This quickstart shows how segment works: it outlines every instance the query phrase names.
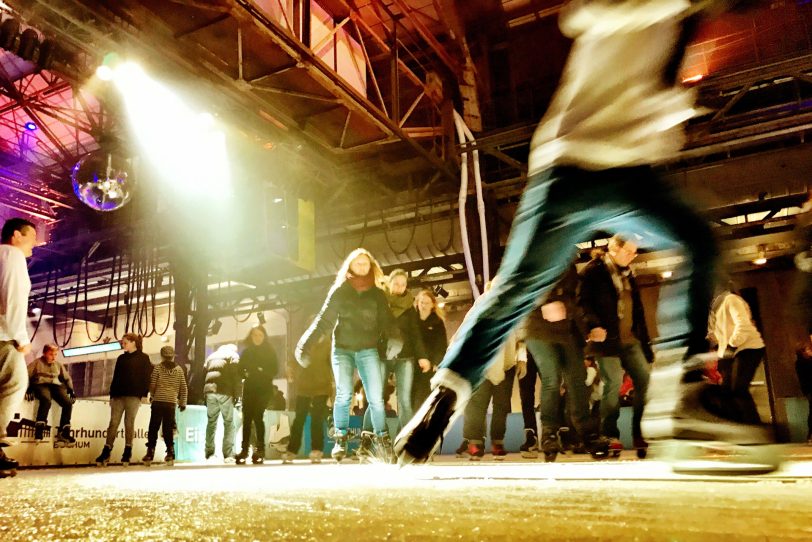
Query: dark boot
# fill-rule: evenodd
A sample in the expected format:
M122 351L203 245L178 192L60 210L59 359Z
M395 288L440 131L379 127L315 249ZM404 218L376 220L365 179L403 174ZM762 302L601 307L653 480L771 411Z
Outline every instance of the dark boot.
M521 445L520 450L521 456L524 458L536 459L538 456L538 439L535 431L531 429L525 429L525 442Z
M71 432L70 425L65 425L60 428L58 433L55 439L55 442L61 443L66 445L75 444L76 441L74 437L71 436Z
M246 446L235 456L235 460L236 464L241 465L245 464L249 454L248 449L248 447Z
M585 445L586 449L594 459L603 459L609 456L612 442L608 438L595 434L586 436L585 441Z
M456 414L457 398L456 392L442 386L435 389L429 396L412 419L403 429L396 439L394 450L397 455L400 464L415 463L423 463L429 460L441 444L441 440L452 418Z
M35 434L34 438L38 441L43 440L46 423L42 421L37 421L35 425Z
M142 459L142 461L146 466L150 466L154 458L155 449L153 448L147 448L147 451L145 455Z
M95 461L97 466L107 466L111 456L111 448L105 445L102 450L100 454Z
M166 455L165 456L164 461L167 466L172 466L174 465L175 455L173 446L168 446L166 451Z
M561 451L561 447L558 434L558 431L549 431L544 430L542 435L542 439L540 447L545 459L545 462L554 462Z
M253 454L252 457L252 463L255 464L263 464L264 462L265 449L255 449Z
M121 461L123 465L124 466L128 466L131 460L132 452L132 447L130 446L125 446L122 456Z

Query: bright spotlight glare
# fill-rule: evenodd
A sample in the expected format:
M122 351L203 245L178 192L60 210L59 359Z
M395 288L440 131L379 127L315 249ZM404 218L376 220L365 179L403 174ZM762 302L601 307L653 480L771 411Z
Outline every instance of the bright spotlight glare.
M231 192L230 173L226 154L225 134L214 127L214 118L208 113L200 113L192 110L183 99L168 88L151 78L136 64L129 62L119 65L115 70L115 83L122 93L133 129L149 160L153 162L161 173L164 181L181 194L195 193L216 197L228 196Z
M670 271L664 271L661 273L661 277L664 279L668 279L672 277L673 276L673 272L669 270Z
M758 265L764 265L766 264L768 260L764 257L760 257L753 260L752 261L753 264Z
M114 77L114 73L113 69L106 65L101 65L97 67L95 74L98 78L103 81L111 81Z

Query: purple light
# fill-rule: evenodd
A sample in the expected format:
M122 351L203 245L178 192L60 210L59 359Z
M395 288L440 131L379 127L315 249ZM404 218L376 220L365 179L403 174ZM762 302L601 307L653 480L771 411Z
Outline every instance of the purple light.
M30 131L34 131L37 130L37 126L34 122L30 121L29 121L24 124L25 128Z

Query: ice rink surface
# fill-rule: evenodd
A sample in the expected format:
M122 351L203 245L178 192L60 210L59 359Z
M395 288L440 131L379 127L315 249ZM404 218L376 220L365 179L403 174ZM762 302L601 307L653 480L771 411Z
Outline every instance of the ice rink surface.
M711 540L812 541L812 448L794 448L782 471L762 476L690 476L673 474L667 464L651 459L640 461L627 451L619 460L595 462L565 456L555 463L523 459L513 453L503 462L440 458L429 465L399 469L391 465L360 465L350 461L312 465L304 460L283 466L278 460L259 466L177 465L21 470L16 478L0 480L0 541L33 540L340 540L353 542L368 540L617 540L706 541Z

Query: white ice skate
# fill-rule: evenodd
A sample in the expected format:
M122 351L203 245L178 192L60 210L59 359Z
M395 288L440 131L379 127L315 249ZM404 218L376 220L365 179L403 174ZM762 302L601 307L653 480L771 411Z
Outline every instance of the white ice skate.
M683 364L678 353L673 351L657 359L652 372L648 392L648 400L641 426L645 438L652 442L652 448L659 458L670 463L673 470L679 473L718 474L764 474L778 469L782 462L782 446L776 445L771 428L763 425L753 425L740 423L721 417L708 411L703 398L714 393L717 388L713 385L702 381L694 382L684 382L684 375L689 371L703 367L707 357L698 356Z

